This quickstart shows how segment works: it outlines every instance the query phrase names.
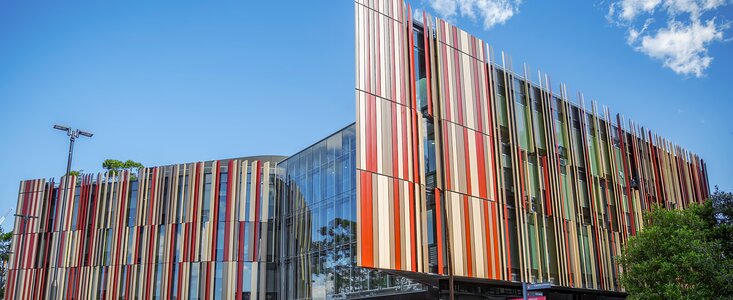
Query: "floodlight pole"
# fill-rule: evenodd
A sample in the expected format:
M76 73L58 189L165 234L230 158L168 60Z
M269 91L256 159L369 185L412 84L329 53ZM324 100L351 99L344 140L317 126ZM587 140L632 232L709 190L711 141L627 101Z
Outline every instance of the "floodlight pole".
M78 129L74 130L68 127L59 125L54 125L54 129L65 131L70 139L68 160L67 161L67 167L65 176L65 180L63 180L64 190L64 198L68 197L67 192L70 187L73 183L70 182L71 165L73 156L73 150L76 137L77 138L81 135L91 138L93 134L88 132L82 131ZM58 287L57 279L58 269L58 258L54 267L52 288L53 290L52 295L53 299L57 299ZM65 208L57 206L57 209L61 209L61 213L59 221L63 223ZM60 252L60 243L57 243L57 247L56 254ZM62 201L62 199L57 199L57 203L61 202L62 207L66 201ZM59 235L63 228L59 227Z
M69 131L70 140L68 158L66 172L66 176L70 175L72 159L73 157L73 151L75 140L78 135L78 130L74 131Z
M84 131L78 129L74 130L68 127L60 125L54 125L54 129L66 132L70 139L69 150L69 154L67 164L66 176L70 175L71 170L71 166L73 155L73 150L75 141L80 135L85 136L91 138L94 134Z

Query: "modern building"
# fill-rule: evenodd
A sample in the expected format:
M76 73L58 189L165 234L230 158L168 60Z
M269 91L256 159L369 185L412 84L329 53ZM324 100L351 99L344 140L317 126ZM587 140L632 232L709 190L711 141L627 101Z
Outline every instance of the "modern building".
M563 84L553 89L548 77L540 73L535 81L513 71L511 60L502 55L499 63L489 45L442 20L425 15L413 16L413 10L399 0L359 0L355 1L356 70L356 122L290 157L251 157L146 168L133 172L62 177L59 182L41 179L21 181L17 212L39 218L16 220L7 284L6 299L176 299L447 298L451 289L458 299L509 299L521 297L521 283L552 283L542 292L547 299L611 299L625 296L617 278L621 270L615 259L627 239L643 227L642 213L655 205L677 210L709 197L706 166L700 157L597 105L586 105L581 94L571 100Z

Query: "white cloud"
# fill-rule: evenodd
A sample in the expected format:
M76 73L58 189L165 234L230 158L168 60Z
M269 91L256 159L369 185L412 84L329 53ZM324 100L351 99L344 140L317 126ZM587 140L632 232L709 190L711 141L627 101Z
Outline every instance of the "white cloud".
M709 55L708 48L712 43L724 41L724 31L729 27L727 23L716 21L716 10L721 7L730 4L729 0L620 0L611 3L607 17L609 21L627 29L627 43L636 50L662 62L664 66L679 74L700 77L704 76L704 71L712 64L713 57ZM653 21L661 16L667 18L666 22L656 22L665 25L652 28ZM643 25L639 25L639 18L642 14L647 16Z
M414 9L413 14L413 19L421 23L424 21L423 18L423 11L419 9Z
M432 9L439 15L444 18L451 20L458 16L466 17L474 20L481 19L483 27L487 30L498 24L503 24L508 20L519 12L519 6L523 0L427 0Z
M642 38L637 50L646 54L649 56L663 61L664 66L670 68L675 72L681 74L692 74L698 77L705 75L703 71L709 67L713 59L708 53L707 47L711 42L723 40L723 32L716 26L714 18L704 24L694 20L691 24L685 24L675 21L670 21L667 27L660 29L652 35L646 35Z
M620 16L623 20L630 21L634 19L638 15L641 13L652 13L656 7L660 4L661 0L624 0L619 3L620 9Z

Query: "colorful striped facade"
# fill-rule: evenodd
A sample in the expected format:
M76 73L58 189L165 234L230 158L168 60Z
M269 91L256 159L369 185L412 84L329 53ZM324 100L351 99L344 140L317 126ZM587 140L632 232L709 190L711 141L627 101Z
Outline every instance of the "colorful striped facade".
M254 157L145 168L132 173L88 175L51 180L22 180L16 211L38 219L16 218L6 291L6 299L335 299L395 296L440 297L449 275L455 275L459 291L498 298L517 296L517 282L551 282L564 291L596 291L603 295L621 296L615 257L629 237L643 227L642 214L653 205L682 209L709 196L706 165L698 156L593 103L588 107L580 94L572 104L564 84L553 90L548 76L539 73L536 83L512 71L511 60L502 55L499 64L489 45L444 21L424 14L414 17L414 11L399 0L355 0L356 122L289 157Z
M596 102L587 107L581 93L572 104L564 84L554 91L548 76L539 73L537 83L529 81L525 67L523 76L512 72L511 60L502 55L499 65L489 45L442 20L425 15L413 16L415 11L401 1L377 0L355 0L356 26L357 184L358 222L357 265L377 269L491 280L495 282L549 282L564 287L613 291L621 291L618 280L619 268L614 259L627 239L643 227L642 214L656 204L671 208L682 208L708 198L709 192L705 163L698 156L605 109L598 110Z
M27 221L17 221L13 237L6 294L6 299L242 299L242 295L260 299L275 293L274 281L267 285L268 272L274 272L275 250L274 226L276 160L239 159L196 163L143 169L136 173L104 174L62 178L60 183L42 180L21 181L17 210L20 214L38 216Z

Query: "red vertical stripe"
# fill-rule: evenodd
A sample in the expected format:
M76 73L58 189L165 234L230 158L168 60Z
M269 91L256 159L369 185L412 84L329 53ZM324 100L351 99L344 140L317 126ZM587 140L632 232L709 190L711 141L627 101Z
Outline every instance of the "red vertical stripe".
M493 246L494 250L494 279L501 279L500 263L499 242L499 236L498 223L497 212L499 207L498 202L493 202L496 204L492 204L491 217L492 231L492 235L494 238Z
M483 208L483 217L484 215L483 222L484 229L485 247L486 255L484 256L485 266L485 270L487 270L487 278L494 278L494 271L491 265L490 260L491 256L490 258L491 241L490 239L491 233L489 225L489 208L488 210L489 201L482 199L481 201Z
M361 208L360 213L361 229L360 236L362 240L361 254L362 262L361 266L368 267L374 267L373 250L372 213L372 185L371 174L367 172L361 171L359 172L360 178L360 192L361 194L359 198L361 200L360 207Z
M7 275L6 289L6 293L5 297L8 299L13 299L17 298L14 292L17 271L13 269L9 269Z
M477 160L478 172L479 194L480 198L484 199L488 199L487 188L486 184L488 179L486 171L486 156L484 146L484 140L485 138L482 133L476 131L475 135L477 150Z
M473 277L473 268L472 263L473 254L471 248L471 235L470 216L468 215L469 211L469 207L468 196L463 195L463 212L465 239L466 254L467 272L468 277Z
M543 173L545 192L545 201L546 213L548 216L552 216L551 200L550 191L550 183L549 179L548 170L547 158L546 156L542 156L542 163Z

